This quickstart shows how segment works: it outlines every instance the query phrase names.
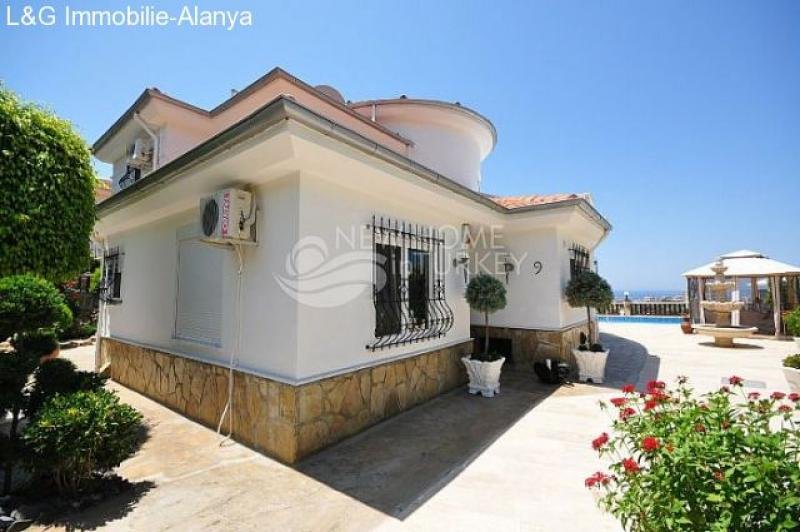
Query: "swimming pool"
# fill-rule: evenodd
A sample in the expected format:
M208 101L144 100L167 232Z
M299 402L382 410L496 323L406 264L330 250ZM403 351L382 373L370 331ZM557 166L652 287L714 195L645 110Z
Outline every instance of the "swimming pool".
M656 324L681 324L681 316L646 316L642 315L634 316L610 315L598 315L598 322L623 323Z

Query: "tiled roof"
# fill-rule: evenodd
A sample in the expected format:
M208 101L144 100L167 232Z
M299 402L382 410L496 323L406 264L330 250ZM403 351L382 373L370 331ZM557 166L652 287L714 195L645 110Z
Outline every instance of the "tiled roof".
M560 193L556 194L535 195L515 196L488 196L492 201L508 209L514 209L537 205L542 205L577 199L589 199L589 193Z
M113 194L111 183L109 180L100 178L96 181L95 192L95 203L99 203Z

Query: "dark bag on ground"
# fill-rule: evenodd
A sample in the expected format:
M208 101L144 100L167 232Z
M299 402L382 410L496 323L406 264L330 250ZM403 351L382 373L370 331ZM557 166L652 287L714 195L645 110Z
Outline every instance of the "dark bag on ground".
M542 382L550 384L560 384L564 382L568 376L570 371L569 365L563 362L548 358L543 361L534 363L534 371Z

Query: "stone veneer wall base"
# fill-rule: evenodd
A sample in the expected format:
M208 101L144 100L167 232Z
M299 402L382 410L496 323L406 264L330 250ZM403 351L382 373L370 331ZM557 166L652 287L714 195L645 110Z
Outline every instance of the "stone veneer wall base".
M577 376L577 362L571 350L580 344L579 338L581 332L589 333L586 322L561 330L554 331L490 326L489 331L490 338L510 339L515 368L532 372L534 363L549 358L559 359L569 364ZM485 334L484 326L472 325L472 334L477 342L482 342Z
M233 437L238 441L268 455L290 464L327 446L363 430L367 427L465 383L466 373L460 358L471 352L472 341L296 386L234 370ZM215 429L227 401L228 368L223 367L103 337L100 349L100 360L109 363L107 372L113 380L147 396L200 423Z

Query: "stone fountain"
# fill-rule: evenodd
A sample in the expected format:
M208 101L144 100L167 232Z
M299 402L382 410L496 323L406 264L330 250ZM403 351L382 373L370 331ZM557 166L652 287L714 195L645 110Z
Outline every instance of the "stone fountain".
M704 300L700 302L703 309L714 312L716 316L716 324L703 324L693 325L693 329L699 334L713 336L715 345L719 347L734 347L733 338L750 337L757 331L757 327L748 327L731 325L731 312L739 310L744 306L744 302L738 301L730 301L727 294L735 287L735 281L726 281L724 273L728 269L720 258L711 269L715 274L714 280L705 284L706 288L712 295L712 300Z

